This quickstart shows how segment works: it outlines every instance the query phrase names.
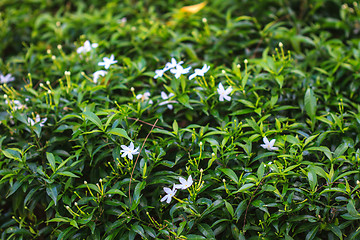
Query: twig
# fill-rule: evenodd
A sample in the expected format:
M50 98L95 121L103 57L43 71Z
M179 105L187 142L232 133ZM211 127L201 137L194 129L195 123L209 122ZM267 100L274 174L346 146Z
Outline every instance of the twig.
M129 186L129 195L130 205L131 203L131 190L130 186L131 188L132 177L138 160L140 156L140 154L144 146L146 141L147 141L147 139L151 133L159 119L157 119L153 125L151 124L150 124L152 127L148 134L147 135L142 145L139 153L134 164L134 166L130 177Z
M141 120L137 118L135 118L127 117L127 119L138 121L145 124L152 126L153 126L155 125L151 124L147 122ZM155 126L157 128L164 129L164 128L157 126Z
M270 172L270 170L261 180L259 184L252 195L247 206L244 217L243 230L244 228L246 223L247 213L252 200L254 197L258 189L262 184L262 183L265 178Z

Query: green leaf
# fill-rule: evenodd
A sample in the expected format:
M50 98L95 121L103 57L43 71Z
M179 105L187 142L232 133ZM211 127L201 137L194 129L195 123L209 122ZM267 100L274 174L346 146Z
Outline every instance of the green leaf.
M178 135L178 124L176 120L175 119L172 125L173 129L175 134Z
M85 119L90 121L96 125L100 130L103 130L103 125L99 117L95 114L91 112L85 111L86 112L83 112L84 117L85 115Z
M57 189L55 185L48 185L50 186L46 187L46 191L48 196L53 200L55 205L57 204L57 199L58 193Z
M53 154L48 152L46 152L46 156L51 168L54 173L55 171L56 166L55 163L55 158Z
M312 89L310 88L308 88L305 94L304 102L305 104L305 110L308 115L310 118L313 124L315 124L316 115L316 111L317 107L316 98Z
M321 147L311 147L304 150L311 151L320 151L324 153L328 158L331 162L333 158L331 151L329 150L330 149L324 146L319 146Z
M6 196L7 197L11 196L14 192L16 192L21 185L22 185L20 181L16 181L10 188L9 191Z
M228 211L233 218L234 216L234 210L231 204L225 200L225 205Z
M206 238L207 239L215 239L215 235L213 231L208 224L203 223L199 223L201 224L198 224L198 229Z
M349 203L347 205L347 209L350 215L356 217L360 217L360 213L356 210L354 202L354 200L349 200Z
M221 168L220 170L226 175L233 181L234 181L234 183L238 184L239 181L237 176L235 172L231 169L227 168Z
M312 168L308 173L307 175L309 183L310 183L310 187L312 191L314 191L316 186L317 186L317 177L316 173Z
M80 177L74 174L74 173L67 171L62 171L64 172L59 172L58 175L66 176L71 177L78 178Z
M121 190L117 189L110 189L110 190L106 192L106 195L110 194L115 195L113 194L118 194L122 196L127 197Z
M262 162L257 170L257 176L259 180L263 178L264 177L265 167L266 165L263 163Z
M120 128L114 128L109 131L107 132L110 134L116 135L122 137L123 137L129 140L130 141L132 141L132 139L130 138L125 130Z
M246 191L247 190L256 185L253 183L246 183L248 184L244 184L241 188L231 194L234 194Z
M234 214L235 214L237 222L240 218L241 216L245 211L247 206L247 202L248 201L244 200L240 202L236 209Z
M20 153L22 152L19 149L15 148L11 148L9 149L2 150L3 154L8 158L16 160L20 162L22 162Z
M191 105L189 104L189 100L190 100L188 95L187 94L183 94L179 96L178 99L179 102L190 109L193 109Z
M345 153L348 148L348 145L345 143L343 143L339 145L336 149L334 153L334 158L338 158L339 157L343 154Z
M316 225L311 231L310 230L306 236L305 240L310 240L314 239L314 238L316 235L318 231L319 225Z
M329 227L332 232L341 240L343 239L341 229L339 228L340 227L333 224L328 224Z
M144 229L139 225L137 224L133 224L135 225L132 225L131 229L138 234L143 237L145 237Z

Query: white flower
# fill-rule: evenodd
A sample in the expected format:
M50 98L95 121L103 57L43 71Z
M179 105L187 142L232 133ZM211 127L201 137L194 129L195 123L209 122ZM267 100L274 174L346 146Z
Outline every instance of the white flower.
M153 104L153 102L150 98L150 101L149 98L151 94L149 93L151 92L146 92L143 94L139 94L135 97L138 99L142 101L142 102L145 101L149 100L149 102L149 104Z
M77 50L77 53L80 54L86 54L86 53L91 51L93 47L94 48L98 47L98 44L96 43L91 44L89 40L86 40L84 43L84 45L79 47Z
M278 147L274 147L275 141L275 139L272 139L269 143L269 141L266 136L263 139L264 144L259 145L265 149L270 150L268 151L278 150Z
M220 82L217 90L220 96L219 95L219 100L222 101L224 101L224 97L227 101L229 101L232 99L230 98L232 97L228 96L231 92L232 91L232 87L231 86L229 87L225 90L222 84Z
M182 74L186 74L190 71L191 67L186 68L184 69L181 65L177 64L175 69L173 68L174 69L170 69L170 72L174 74L175 76L175 78L179 78L181 75Z
M47 118L41 119L39 114L37 114L34 121L33 119L32 119L28 117L28 121L31 126L33 126L37 123L39 123L40 126L43 127L45 122L47 121Z
M6 105L13 104L13 106L10 106L14 109L13 110L17 111L15 110L26 108L26 106L22 104L19 100L9 100L11 101L5 100L5 103Z
M189 80L191 80L197 76L204 76L204 75L210 68L210 66L208 66L205 64L202 69L195 69L195 72L189 76Z
M117 60L114 59L114 55L112 54L110 58L105 57L103 58L103 62L99 62L98 65L100 66L104 66L106 70L107 69L109 68L111 64L113 64L117 63Z
M179 180L181 184L177 184L176 183L175 188L180 189L186 189L190 187L193 183L193 181L191 175L188 178L188 180L183 179L185 178L180 177Z
M16 80L15 79L10 73L6 75L5 76L1 74L0 75L0 83L3 84Z
M171 111L173 108L173 106L169 103L177 103L177 101L171 101L167 100L169 101L165 101L159 104L159 106L161 106L167 104L167 106ZM162 99L166 100L172 97L173 96L175 95L173 93L169 93L169 95L168 95L164 92L162 90L161 95Z
M175 59L176 58L172 58L171 61L171 62L166 63L166 64L163 70L164 72L170 69L174 68L179 65L179 67L182 63L183 65L183 61L180 61L178 64Z
M104 70L100 70L93 73L93 79L94 83L97 83L97 81L100 76L104 77L107 73L108 72Z
M156 76L155 74L154 79L157 79L158 77L162 77L165 71L164 69L159 69L161 70L155 70Z
M172 198L175 194L177 191L177 189L175 188L175 184L173 187L173 189L172 189L165 187L162 189L168 194L164 196L160 201L162 202L166 200L166 202L169 204L170 203Z
M121 145L122 150L119 152L123 152L122 156L120 157L125 157L127 155L128 158L132 160L133 159L133 155L135 155L139 153L138 151L139 147L138 146L135 150L134 148L134 144L131 142L129 146L129 147L125 145Z

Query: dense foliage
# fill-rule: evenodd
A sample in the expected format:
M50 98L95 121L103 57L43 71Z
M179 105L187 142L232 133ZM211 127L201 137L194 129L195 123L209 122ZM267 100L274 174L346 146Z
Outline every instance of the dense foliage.
M0 5L0 70L1 74L0 119L0 239L307 239L360 239L360 60L360 7L356 2L333 0L260 0L167 1L155 0L131 1L1 0Z

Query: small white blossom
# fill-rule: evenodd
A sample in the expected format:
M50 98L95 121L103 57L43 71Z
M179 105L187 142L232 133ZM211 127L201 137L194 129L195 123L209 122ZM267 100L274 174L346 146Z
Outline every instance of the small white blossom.
M175 187L175 184L173 187L173 189L172 189L165 187L162 189L168 194L164 196L160 201L162 202L166 200L167 203L169 204L171 201L172 197L176 194L177 190Z
M98 44L96 43L91 44L89 40L86 40L84 43L84 45L79 47L77 50L77 53L80 54L86 54L86 53L91 51L93 47L94 48L98 47Z
M103 62L99 62L98 64L99 66L103 66L106 68L104 69L108 69L110 66L111 65L117 63L117 60L114 59L114 55L112 54L110 58L105 57L103 58Z
M15 110L26 108L26 106L22 104L19 100L12 100L8 101L6 98L5 103L7 105L9 105L10 104L13 109L13 110L17 111Z
M270 150L268 151L278 150L278 147L274 147L275 141L277 140L273 139L269 142L269 141L266 136L263 139L264 144L259 145L265 149Z
M153 104L153 101L149 98L151 94L149 93L151 92L146 92L143 94L139 94L135 97L138 99L143 102L146 101L150 100L149 101L149 104Z
M47 118L45 118L41 119L39 114L37 114L35 118L35 120L34 120L30 118L28 118L28 121L31 126L33 126L37 123L39 123L40 126L43 127L45 122L47 121Z
M225 98L228 101L232 100L231 99L230 95L229 97L228 95L232 92L232 88L231 86L229 87L225 90L222 84L220 82L217 90L220 96L219 97L219 101L224 101Z
M164 69L159 69L161 70L155 70L156 76L155 74L154 79L157 79L158 77L162 77L165 71Z
M172 69L170 69L170 72L174 74L175 76L175 78L178 78L182 75L180 74L185 74L189 73L189 72L191 68L192 67L184 68L180 65L178 65L180 64L176 65L176 67Z
M135 155L139 153L138 151L139 147L138 146L135 150L134 148L134 144L131 142L129 146L123 145L121 145L121 148L124 150L119 151L123 153L121 157L125 157L126 156L130 159L132 160L133 159L133 155Z
M181 177L180 176L179 180L181 184L176 184L175 187L177 189L186 189L190 187L193 183L193 181L191 175L190 175L187 180Z
M107 73L108 72L104 70L100 70L93 73L93 82L96 83L100 76L104 77Z
M210 66L208 66L205 64L202 69L195 69L195 72L189 76L189 80L191 80L197 76L204 76L204 75L210 68Z
M166 63L166 64L163 70L164 72L173 68L174 68L179 65L179 67L182 63L183 65L183 61L180 61L178 64L175 58L173 58L172 57L171 62Z
M15 80L15 79L10 73L4 76L3 74L0 74L0 83L3 84L11 82Z
M163 99L168 101L165 101L159 104L161 106L167 104L167 106L171 111L173 108L173 106L169 103L177 103L177 101L174 101L166 100L174 96L174 94L173 93L169 93L169 95L168 95L164 92L162 90L161 95L162 99Z

